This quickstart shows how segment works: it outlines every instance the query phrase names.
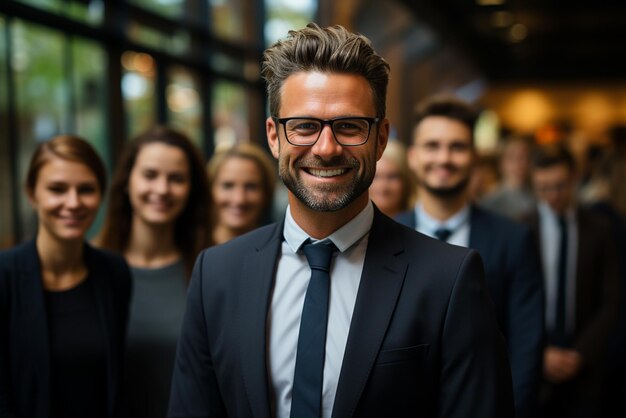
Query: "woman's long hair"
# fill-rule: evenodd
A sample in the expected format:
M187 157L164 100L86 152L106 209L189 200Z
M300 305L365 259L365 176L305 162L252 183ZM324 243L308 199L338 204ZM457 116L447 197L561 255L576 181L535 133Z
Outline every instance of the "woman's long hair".
M189 164L191 180L191 188L186 206L175 221L174 239L176 248L182 253L187 277L189 277L196 257L202 249L212 244L210 215L211 197L203 161L198 149L184 134L163 126L156 126L140 135L128 144L116 167L112 180L107 211L99 242L100 246L122 253L126 250L130 240L132 221L132 210L128 189L129 177L141 149L146 145L154 143L161 143L181 149L184 153Z

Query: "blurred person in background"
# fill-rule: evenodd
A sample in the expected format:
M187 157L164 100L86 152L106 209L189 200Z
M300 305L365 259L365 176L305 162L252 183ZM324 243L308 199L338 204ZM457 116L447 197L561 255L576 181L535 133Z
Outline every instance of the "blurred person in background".
M276 180L275 167L267 152L261 146L251 143L238 143L231 148L215 154L208 165L209 185L213 197L212 214L212 221L213 225L212 238L215 244L220 244L254 229L269 221L274 194L274 188Z
M379 209L388 216L393 217L409 209L414 203L415 185L413 174L408 166L406 155L406 150L403 144L397 141L390 140L382 156L378 161L376 167L376 173L372 184L369 189L370 197Z
M613 147L603 149L603 153L594 169L590 178L581 195L581 200L591 211L608 220L615 235L617 253L623 256L618 257L620 302L617 323L608 339L605 364L606 372L606 379L603 390L603 417L608 418L612 416L626 417L626 400L624 396L626 392L626 302L626 256L626 191L626 155Z
M499 180L499 176L497 167L497 163L493 155L489 154L476 154L469 182L467 191L469 199L473 203L479 202L482 198L496 190Z
M140 135L127 145L114 173L106 218L98 241L101 246L123 254L131 268L134 286L125 363L125 393L129 416L157 418L166 416L171 378L177 340L184 311L187 286L194 260L200 250L210 245L210 195L203 161L198 150L186 136L169 128L157 126Z
M413 136L413 143L408 152L409 165L416 175L418 184L418 201L414 209L398 216L396 220L425 234L453 244L477 250L483 259L487 286L495 306L496 317L501 331L506 338L512 375L516 417L536 417L537 397L540 379L543 342L543 295L541 269L539 255L530 229L509 219L473 205L469 195L470 181L477 159L473 136L476 112L470 105L453 97L442 96L426 100L418 109Z
M33 155L27 172L26 191L38 218L37 234L35 238L15 248L0 252L0 417L118 418L120 411L120 384L123 350L131 288L130 272L123 258L114 254L95 249L85 242L85 236L95 217L106 187L106 169L94 149L84 139L65 134L39 144Z
M499 159L500 182L496 189L482 198L479 203L483 207L513 218L518 219L533 209L535 204L534 197L530 183L530 158L531 144L530 139L519 136L513 136L506 139L503 144Z
M602 409L601 401L607 340L612 329L619 303L616 250L610 225L607 221L579 206L575 197L577 182L575 161L572 155L564 146L557 144L535 149L532 160L532 181L537 200L537 208L525 219L533 229L541 251L545 282L546 299L545 324L547 339L544 351L543 372L543 385L541 393L542 417L549 418L599 417Z

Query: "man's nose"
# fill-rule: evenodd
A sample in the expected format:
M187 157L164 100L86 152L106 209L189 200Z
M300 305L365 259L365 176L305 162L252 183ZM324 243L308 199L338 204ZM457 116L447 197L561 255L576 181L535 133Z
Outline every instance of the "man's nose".
M324 158L336 156L341 154L344 148L337 142L335 138L332 130L329 125L324 125L320 133L320 136L317 141L312 147L312 151L314 154Z

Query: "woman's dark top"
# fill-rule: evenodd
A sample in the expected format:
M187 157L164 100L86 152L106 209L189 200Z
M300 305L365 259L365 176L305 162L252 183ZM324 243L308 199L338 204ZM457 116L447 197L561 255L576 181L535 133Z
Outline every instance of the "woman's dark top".
M106 355L106 340L98 319L93 291L87 279L74 288L64 291L45 291L46 310L48 321L50 348L50 399L51 403L50 416L54 418L82 418L86 417L101 418L106 417L107 380Z
M84 261L90 276L84 286L91 291L91 319L86 320L93 324L94 316L98 327L90 325L89 333L63 325L63 330L52 322L59 322L49 317L41 272L41 267L35 239L17 247L0 251L0 417L18 418L52 418L50 410L57 397L69 397L70 394L59 394L54 391L63 390L54 383L53 373L58 373L59 367L58 359L52 359L53 353L62 349L55 341L63 333L72 334L63 344L69 344L77 339L88 339L84 343L98 351L104 344L105 370L98 378L104 388L104 404L97 407L93 405L86 416L92 417L99 413L108 418L119 418L121 407L120 394L124 346L131 287L130 269L122 257L107 251L97 250L85 243L84 250ZM76 392L68 401L79 405L85 400ZM93 334L97 329L102 330L100 342ZM79 327L86 328L84 323Z
M124 382L128 416L134 418L166 418L178 336L184 314L187 291L184 264L181 260L172 264L158 268L141 268L131 267L134 285L129 320L125 365Z

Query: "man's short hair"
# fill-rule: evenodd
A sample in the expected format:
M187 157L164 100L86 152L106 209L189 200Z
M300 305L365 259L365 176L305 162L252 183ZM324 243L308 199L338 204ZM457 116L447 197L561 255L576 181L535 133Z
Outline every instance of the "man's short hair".
M336 73L353 74L363 76L370 84L376 110L376 117L385 118L386 110L386 93L390 68L387 62L374 51L369 39L362 35L352 33L338 25L321 29L316 23L309 23L305 28L295 31L290 31L287 38L279 41L265 51L262 66L262 74L267 84L270 112L272 116L279 116L281 90L285 80L294 73L314 71L325 73Z
M571 173L576 172L576 162L572 154L563 143L559 143L553 144L543 145L535 148L532 154L531 163L533 169L544 169L563 164L567 166Z
M478 116L477 110L470 104L456 97L447 95L443 95L430 98L424 101L417 106L414 119L414 127L416 127L426 118L432 116L442 116L460 122L468 128L471 133L472 143L474 130Z

